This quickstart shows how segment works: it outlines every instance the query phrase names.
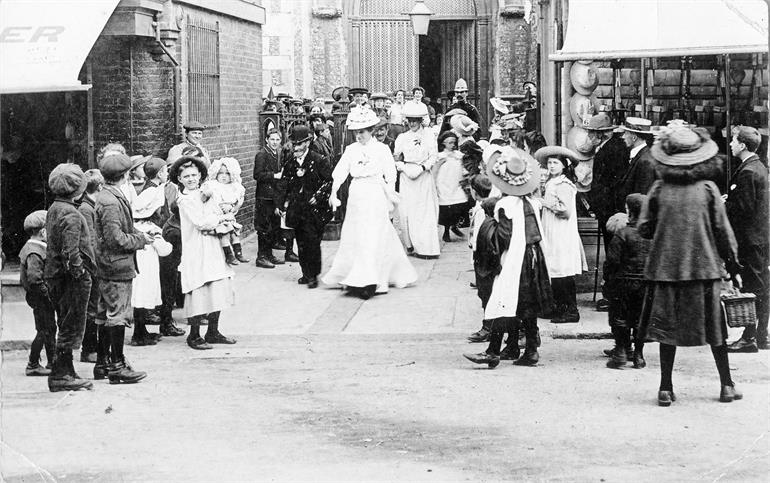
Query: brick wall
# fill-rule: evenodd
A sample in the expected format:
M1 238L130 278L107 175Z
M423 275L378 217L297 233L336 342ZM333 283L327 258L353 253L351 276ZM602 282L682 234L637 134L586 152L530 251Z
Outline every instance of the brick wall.
M154 40L138 37L105 37L100 37L90 53L89 60L92 65L94 135L96 151L109 142L118 142L124 145L129 154L151 154L165 158L168 150L174 141L173 68L170 62L163 60L159 62L153 60L150 52L154 44Z
M92 62L95 147L97 151L108 142L121 142L130 154L153 154L165 159L169 148L181 140L181 126L174 126L174 88L173 65L165 56L156 62L150 52L154 46L154 40L140 37L99 37L88 59ZM242 168L243 183L246 189L246 200L238 215L239 221L248 229L252 228L254 199L253 161L260 143L258 115L261 104L262 78L262 60L261 27L254 23L186 6L181 35L174 49L174 56L181 61L180 98L181 125L188 119L187 70L186 20L187 16L207 22L219 22L219 49L221 125L205 131L203 143L214 158L229 156L238 159Z
M496 94L503 95L523 94L522 84L526 81L537 82L536 33L532 23L528 23L521 17L501 17L497 25L495 43L497 49L499 82Z
M260 25L186 6L184 12L192 18L208 22L219 21L221 116L221 125L205 132L203 142L213 158L228 156L239 160L242 170L243 185L246 189L246 200L238 215L238 221L250 230L253 225L255 183L253 179L253 161L260 145L258 113L261 107L262 81L262 33ZM187 63L186 29L187 17L184 18L180 40L177 46L177 57L182 59L181 106L182 122L187 121Z

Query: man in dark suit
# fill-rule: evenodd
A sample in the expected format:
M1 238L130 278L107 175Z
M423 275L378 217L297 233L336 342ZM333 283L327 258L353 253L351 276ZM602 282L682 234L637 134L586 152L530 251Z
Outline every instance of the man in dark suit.
M310 289L318 287L317 278L321 270L321 241L325 225L331 218L331 210L328 204L328 197L331 190L332 178L332 169L329 159L309 150L313 136L308 127L302 125L294 128L290 136L293 147L294 157L286 163L283 169L285 188L277 204L286 213L286 224L295 230L300 265L303 276L297 280L299 284L306 284Z
M273 247L280 237L280 218L275 201L276 193L281 183L282 134L278 129L270 129L266 135L267 145L255 157L253 175L256 182L254 224L258 242L258 252L256 262L257 267L271 269L278 265L283 264L284 260L280 260L273 255ZM290 247L286 248L285 261L297 261Z
M626 196L633 193L647 194L656 178L655 169L656 162L651 153L649 145L653 138L651 130L651 121L643 118L628 117L620 128L623 132L622 138L626 146L630 151L629 157L630 161L624 175L619 179L615 195L614 208L616 212L624 212Z
M739 262L742 266L741 274L743 291L756 294L757 325L746 327L740 339L727 346L730 352L756 352L760 349L767 349L770 285L770 272L768 268L768 239L770 219L768 203L768 170L760 160L756 153L761 141L761 136L755 128L742 126L735 129L730 145L732 154L741 161L731 181L726 199L726 210L738 244L738 254Z
M314 138L310 146L310 150L317 153L330 160L333 158L333 149L329 127L321 114L315 114L310 116L309 120L314 134Z

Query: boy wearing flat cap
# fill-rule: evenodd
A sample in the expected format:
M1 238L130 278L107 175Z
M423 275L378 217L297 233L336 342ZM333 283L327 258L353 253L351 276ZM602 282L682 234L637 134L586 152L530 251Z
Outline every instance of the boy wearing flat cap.
M23 224L25 231L30 237L21 250L19 255L21 266L20 275L21 283L26 293L26 301L32 309L35 323L36 335L30 347L29 361L25 371L27 376L47 376L51 374L50 367L53 362L56 331L55 309L49 297L49 293L44 278L44 271L47 247L46 242L46 218L47 212L43 210L36 210L26 217ZM44 346L49 366L45 368L40 365L40 354Z
M105 186L98 194L95 205L97 238L96 253L96 262L100 296L98 305L96 323L102 328L97 349L97 361L94 371L95 378L102 378L106 367L107 376L111 384L126 383L134 383L146 377L146 373L133 370L127 363L123 354L125 327L132 324L133 316L133 309L131 305L132 281L136 276L136 251L153 242L153 236L134 229L131 206L120 188L125 182L132 165L130 158L123 154L111 154L101 160L99 168L105 180ZM107 355L111 351L111 362L107 365Z
M58 164L49 175L49 186L55 198L47 213L45 229L48 237L44 275L48 288L50 299L59 313L59 331L55 346L56 351L48 383L50 392L92 389L92 383L78 376L73 367L73 350L80 349L86 322L86 314L92 281L91 276L94 271L94 253L91 244L91 237L86 220L78 210L75 201L84 192L86 185L85 175L79 166L72 164Z

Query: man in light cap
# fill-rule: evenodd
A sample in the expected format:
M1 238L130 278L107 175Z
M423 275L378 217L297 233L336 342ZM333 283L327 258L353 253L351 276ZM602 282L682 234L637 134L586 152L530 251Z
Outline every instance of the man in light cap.
M454 109L462 109L470 119L479 125L482 125L480 113L476 107L467 101L468 89L467 82L461 78L455 83L454 94L457 101L450 105L447 111L448 112ZM445 116L440 133L451 129L451 125L449 124L450 118ZM478 141L482 135L479 129L474 135L474 139Z
M185 133L183 142L174 146L170 149L166 160L168 165L174 162L183 155L184 149L190 147L197 148L202 152L202 157L205 161L207 166L209 166L211 162L208 151L202 146L201 142L205 128L203 124L197 121L189 121L183 125Z
M126 181L133 162L124 154L110 154L101 159L99 168L105 180L105 187L98 193L95 206L96 217L95 224L97 233L96 260L100 296L97 309L96 322L100 329L97 348L97 360L94 370L95 380L104 378L105 369L111 384L124 383L134 383L146 377L146 373L135 371L127 364L123 354L125 327L133 322L133 309L131 305L132 281L136 274L136 263L135 252L155 240L151 235L140 232L134 228L131 207L120 187Z
M80 348L85 329L87 308L95 265L91 237L85 218L78 210L75 201L86 189L86 178L80 167L74 164L60 164L53 169L49 177L49 186L55 198L47 213L46 222L47 243L44 275L51 301L57 309L59 316L59 331L56 342L56 350L48 383L50 392L92 389L92 382L78 377L73 364L73 351Z

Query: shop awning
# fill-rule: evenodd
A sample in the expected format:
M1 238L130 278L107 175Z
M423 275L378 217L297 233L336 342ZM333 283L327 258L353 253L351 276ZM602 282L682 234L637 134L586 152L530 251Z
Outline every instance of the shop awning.
M565 40L562 49L549 56L552 61L703 55L768 52L768 6L763 0L569 0Z
M54 91L84 90L91 87L78 82L78 74L93 45L116 6L120 0L1 0L0 5L0 94Z

